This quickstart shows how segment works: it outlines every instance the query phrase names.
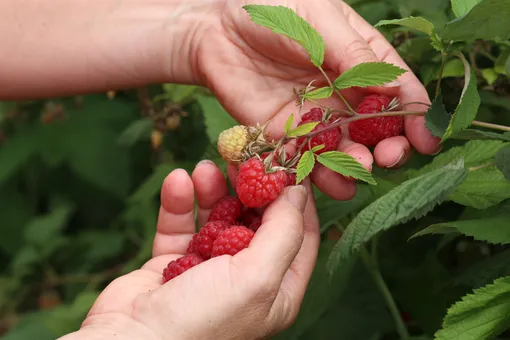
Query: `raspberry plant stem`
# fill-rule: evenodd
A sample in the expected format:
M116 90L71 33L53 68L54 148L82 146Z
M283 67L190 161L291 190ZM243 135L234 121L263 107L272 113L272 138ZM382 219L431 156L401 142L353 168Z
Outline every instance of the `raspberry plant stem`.
M439 95L441 87L441 82L446 62L446 53L442 52L441 55L441 64L438 76L438 78L435 91L435 97L436 99Z
M352 116L357 115L356 111L351 107L347 101L341 94L334 86L332 82L326 73L323 69L323 68L319 66L318 68L325 78L328 83L328 84L334 91L336 93L346 106Z
M509 132L510 132L510 127L501 125L495 124L479 121L474 121L473 120L472 125L482 127L489 128L502 131Z
M401 340L410 340L410 335L401 317L400 312L392 295L384 280L377 263L376 256L376 239L372 239L372 252L370 255L364 246L361 249L361 257L368 271L372 277L376 285L383 297L389 309L394 321L396 328Z

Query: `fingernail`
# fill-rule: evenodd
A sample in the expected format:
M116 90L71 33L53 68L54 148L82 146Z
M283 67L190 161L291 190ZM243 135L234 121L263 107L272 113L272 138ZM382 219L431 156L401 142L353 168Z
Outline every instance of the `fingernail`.
M391 165L387 166L387 168L393 168L401 166L404 163L406 154L405 151L404 151L395 162Z
M439 145L438 150L433 153L430 155L434 156L440 153L442 149L442 145Z
M397 87L401 86L401 83L397 80L391 82L383 85L385 86L383 87Z
M212 160L204 159L197 163L196 167L203 165L210 164L214 165L214 162L210 161Z
M303 185L299 185L291 187L287 193L287 200L291 203L301 211L303 211L306 204L306 197L307 195L306 190Z

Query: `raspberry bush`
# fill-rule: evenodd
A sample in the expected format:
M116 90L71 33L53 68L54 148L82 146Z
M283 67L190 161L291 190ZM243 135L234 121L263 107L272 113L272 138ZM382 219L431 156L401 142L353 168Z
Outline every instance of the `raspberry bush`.
M370 90L399 79L406 71L385 62L363 63L331 79L322 68L326 49L319 34L289 8L253 5L245 6L247 20L282 34L310 55L311 67L316 67L321 78L307 80L308 86L288 90L296 101L280 139L266 133L263 121L250 127L236 124L208 91L200 87L163 84L127 91L27 102L0 102L0 339L54 339L77 328L99 292L116 277L139 267L150 257L162 181L172 169L183 168L191 172L198 161L209 158L224 170L228 164L237 168L241 182L211 212L208 226L197 230L187 253L160 272L162 285L217 255L233 256L249 245L263 221L259 210L276 198L286 186L302 182L319 165L356 181L359 191L351 201L335 201L315 190L322 234L319 258L296 322L273 339L405 339L509 339L509 310L510 146L510 1L504 0L405 2L385 1L348 1L366 20L375 25L395 47L429 91L430 103L416 103L422 110L408 111L409 104L398 97L384 97ZM414 152L411 159L397 171L375 167L370 173L337 146L348 137L371 148L383 138L404 134L403 125L407 116L425 116L427 127L441 142L442 150L438 155L426 156ZM359 103L345 99L344 91L363 88Z

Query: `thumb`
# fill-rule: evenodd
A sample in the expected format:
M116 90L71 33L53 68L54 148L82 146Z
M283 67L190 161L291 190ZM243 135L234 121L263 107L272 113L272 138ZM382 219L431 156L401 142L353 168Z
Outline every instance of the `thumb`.
M262 224L255 235L248 248L238 254L233 260L242 262L241 267L246 267L246 263L250 267L250 271L262 276L275 283L280 284L285 274L294 260L300 249L303 242L304 234L304 214L308 193L306 189L301 185L296 186L287 187L282 195L275 201L267 207L264 213Z

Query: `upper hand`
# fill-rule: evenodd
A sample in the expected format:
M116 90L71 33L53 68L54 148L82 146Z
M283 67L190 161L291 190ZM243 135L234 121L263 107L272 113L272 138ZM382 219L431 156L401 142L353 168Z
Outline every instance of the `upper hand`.
M271 120L268 129L274 139L282 136L285 122L290 114L297 112L293 90L306 87L311 80L317 80L314 86L320 86L324 79L316 67L311 64L304 50L290 40L252 22L242 6L249 3L286 6L291 8L304 18L323 36L326 46L325 61L323 67L332 79L348 69L362 62L383 61L394 64L409 71L398 79L399 83L384 87L367 89L355 88L343 91L343 94L354 107L369 90L390 95L399 95L401 102L430 102L426 90L388 41L375 29L346 4L338 0L270 0L260 1L240 0L232 1L223 1L216 20L209 21L202 34L198 34L196 39L197 53L196 73L200 82L211 89L229 113L242 124L264 123ZM350 141L345 128L339 150L348 153L360 162L366 169L371 170L374 160L379 167L396 168L404 164L411 154L411 145L421 153L432 154L439 151L439 141L425 128L423 116L406 116L405 121L405 136L392 137L382 141L375 147L373 156L367 147ZM313 172L311 178L321 190L336 199L350 199L356 193L356 183L319 165ZM325 104L335 107L344 107L339 99L330 98ZM411 110L424 109L410 104L406 109ZM311 106L306 103L303 112Z
M195 230L194 197L198 203L198 221L202 226L206 222L211 208L219 199L228 194L225 178L219 169L212 163L202 163L197 166L191 177L183 170L175 170L165 179L161 194L161 206L153 250L153 258L140 269L117 279L108 286L96 301L79 331L69 336L69 340L76 338L97 339L110 338L114 333L117 339L254 339L263 337L288 327L297 315L305 290L314 267L319 245L318 221L309 182L305 187L288 187L280 197L266 208L261 226L249 246L234 256L222 256L211 259L196 266L162 285L162 271L169 262L184 255Z

